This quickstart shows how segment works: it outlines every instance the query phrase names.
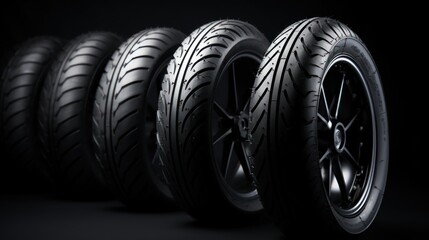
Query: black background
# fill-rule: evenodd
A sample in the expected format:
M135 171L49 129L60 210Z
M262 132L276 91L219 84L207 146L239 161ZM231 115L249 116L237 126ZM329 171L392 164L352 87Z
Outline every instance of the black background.
M3 65L16 45L33 36L47 35L56 36L65 39L70 39L80 34L95 30L113 31L125 38L148 27L174 27L188 34L197 27L214 20L228 18L244 20L253 24L271 40L287 26L300 19L317 16L326 16L338 19L346 24L358 34L368 47L378 66L385 92L389 119L391 150L390 155L390 169L385 201L380 213L380 219L397 219L396 225L406 224L396 232L418 232L428 225L428 212L425 201L429 200L428 191L429 160L427 153L429 130L428 119L422 115L428 111L426 89L424 85L428 80L427 70L419 57L424 57L428 44L422 33L426 30L423 26L423 17L418 13L423 9L410 3L398 5L392 4L387 5L368 1L342 1L326 3L322 1L309 2L305 1L214 1L185 2L181 1L166 2L161 0L141 1L118 1L97 2L81 1L15 1L0 5L0 39L1 60ZM395 225L378 223L383 231L395 233ZM5 202L1 202L0 209L6 208ZM412 18L405 18L404 13L411 14ZM12 182L2 183L11 186Z

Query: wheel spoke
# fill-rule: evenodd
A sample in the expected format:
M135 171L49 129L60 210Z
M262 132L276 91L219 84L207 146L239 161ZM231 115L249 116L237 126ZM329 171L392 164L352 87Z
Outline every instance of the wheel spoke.
M333 164L332 169L338 184L343 200L347 200L348 198L348 193L347 189L346 184L341 166L340 159L338 156L337 158L333 159Z
M347 131L355 121L360 113L360 110L358 110L358 111L346 126L345 129Z
M336 100L336 96L334 96L330 104L329 105L329 112L331 113L333 110L333 108L335 104L334 104Z
M223 161L224 163L224 165L223 170L224 168L223 175L227 182L232 179L239 165L239 161L233 155L234 150L235 146L235 142L233 140L227 149L226 148L227 152L224 152L227 154L226 158L223 158L227 161Z
M327 106L329 105L327 101L326 95L323 85L323 83L321 89L324 101L324 103L327 115L328 121L331 118L330 113L330 108Z
M238 98L237 86L236 81L237 81L236 77L235 64L233 61L231 69L232 73L232 81L231 81L233 93L232 91L232 96L234 100L235 108L234 110L237 111L239 109Z
M214 101L214 109L217 114L223 118L229 119L233 119L234 118L230 115L228 113L217 101Z
M347 157L347 161L348 160L357 168L359 168L359 164L355 157L354 157L346 147L344 147L344 151L342 151L346 154L343 154L346 159Z
M222 132L223 131L219 131L213 138L214 139L212 144L214 145L218 143L220 141L224 139L232 133L232 129L230 128L226 130Z
M247 178L251 181L253 181L252 173L251 169L251 165L249 161L245 147L243 142L238 143L240 144L236 144L236 152L239 159L240 163Z
M340 108L342 96L343 89L345 78L345 74L343 74L343 79L342 77L341 85L339 93L339 97L338 98L336 110L335 114L335 118L338 119L339 108Z
M330 156L331 150L328 148L321 158L320 157L319 164L321 163L326 159L328 159L329 154Z
M332 164L332 160L333 159L329 158L329 162L328 177L328 196L331 196L332 190L333 175Z
M327 121L320 113L317 113L318 117L325 123L329 130L330 128L331 130L332 124L332 122L331 121Z
M361 158L361 154L363 143L364 142L360 142L358 152L358 160L362 159Z

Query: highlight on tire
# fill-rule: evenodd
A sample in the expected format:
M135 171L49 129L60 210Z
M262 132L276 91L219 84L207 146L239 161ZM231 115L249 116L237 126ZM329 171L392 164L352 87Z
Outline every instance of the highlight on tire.
M253 162L247 155L249 137L247 133L248 123L248 103L257 69L268 44L266 38L253 26L247 23L235 20L220 20L205 25L196 30L182 42L169 65L163 83L159 100L157 130L162 159L166 164L166 172L172 192L181 206L197 219L214 222L221 217L225 222L238 224L250 221L261 212L262 208L254 183L254 177L252 172Z
M366 230L375 218L381 203L385 188L389 156L388 126L385 102L379 74L374 61L360 38L346 26L338 21L327 18L314 18L298 22L285 29L272 43L261 65L255 84L255 91L250 104L252 143L252 155L256 160L258 169L261 173L258 178L261 199L269 214L285 234L301 226L312 226L322 234L335 233L340 236L344 234L359 234Z

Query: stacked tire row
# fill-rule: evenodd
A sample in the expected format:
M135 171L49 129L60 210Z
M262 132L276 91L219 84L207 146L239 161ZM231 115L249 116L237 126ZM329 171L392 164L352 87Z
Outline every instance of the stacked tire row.
M108 32L95 32L82 35L68 42L49 37L34 38L22 44L3 71L0 88L0 111L3 160L12 163L20 172L48 179L71 196L106 196L111 192L129 207L138 210L165 210L179 206L195 218L210 224L242 225L257 222L264 211L286 235L298 232L303 226L317 230L321 235L340 236L361 234L370 226L380 206L386 183L389 146L387 115L380 78L375 64L369 52L358 36L342 23L328 18L312 18L292 24L277 36L271 44L260 31L250 24L236 20L215 21L198 28L187 37L177 29L163 28L143 30L124 41L116 35Z

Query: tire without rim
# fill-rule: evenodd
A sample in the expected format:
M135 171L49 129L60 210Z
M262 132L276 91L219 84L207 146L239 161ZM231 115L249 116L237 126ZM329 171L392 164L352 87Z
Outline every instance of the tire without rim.
M19 177L13 178L17 180L36 177L48 179L47 169L41 158L36 135L37 122L35 116L40 88L44 79L46 71L55 55L62 46L62 42L55 38L51 37L36 37L28 40L19 47L3 72L1 79L0 104L1 108L0 113L2 150L3 150L2 160L9 162L5 165L13 166L12 171L16 170Z
M261 174L258 179L260 196L266 210L285 234L307 226L317 229L318 233L338 236L362 233L374 219L380 206L384 192L388 167L388 155L389 149L386 107L379 75L375 64L368 50L359 38L346 26L338 21L327 18L314 18L296 23L285 29L272 43L261 65L255 84L255 92L251 101L251 130L253 138L252 153Z
M142 31L129 38L115 53L112 59L107 65L98 87L93 114L93 130L96 159L106 177L109 187L127 206L137 209L152 209L169 207L173 205L172 195L163 179L162 171L157 152L155 128L157 103L163 75L168 63L178 46L185 36L175 29L163 28Z
M99 193L101 188L94 175L92 163L93 153L91 147L92 140L91 118L93 103L96 87L106 63L121 41L119 37L111 33L101 32L95 32L82 35L76 38L64 47L49 70L48 74L41 93L38 111L38 133L44 158L48 160L52 174L55 178L69 190L77 192Z
M237 140L238 130L232 126L240 116L240 110L244 112L246 103L250 97L251 89L258 66L268 45L266 38L252 25L236 20L222 20L210 23L196 30L182 42L169 65L163 83L159 101L157 129L162 161L166 162L166 171L171 190L181 206L195 218L220 224L218 219L225 223L239 224L250 221L261 212L262 208L257 192L252 183L254 179L249 179L242 173L252 166L242 166L238 160L247 162L243 149L245 140ZM225 137L216 145L221 130L220 125L225 128ZM231 176L237 176L236 186L226 176L226 172L231 172ZM232 166L230 171L224 171L223 165ZM230 84L237 84L235 94ZM238 103L230 107L234 98ZM234 76L239 76L239 81L232 80ZM217 148L221 144L225 144L225 148ZM243 112L242 120L246 117ZM228 165L230 158L232 163Z

